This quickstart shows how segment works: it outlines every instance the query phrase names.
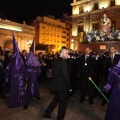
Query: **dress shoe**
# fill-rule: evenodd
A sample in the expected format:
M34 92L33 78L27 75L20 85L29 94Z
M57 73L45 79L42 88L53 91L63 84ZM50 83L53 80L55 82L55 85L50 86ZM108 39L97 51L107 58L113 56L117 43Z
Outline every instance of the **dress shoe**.
M45 118L51 119L52 118L51 115L47 114L44 113L43 116Z
M89 104L92 105L93 103L93 101L89 101Z
M23 107L24 110L28 109L28 104L24 105L24 109Z
M82 99L78 102L82 103L86 100Z
M36 98L39 100L41 100L41 98L39 97Z
M106 102L103 102L102 101L101 106L105 106L105 104L108 104Z

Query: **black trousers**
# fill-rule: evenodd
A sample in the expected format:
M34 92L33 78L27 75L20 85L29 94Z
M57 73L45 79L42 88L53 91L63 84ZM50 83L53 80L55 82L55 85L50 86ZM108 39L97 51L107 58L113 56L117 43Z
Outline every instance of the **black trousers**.
M83 81L83 84L81 86L81 100L85 100L86 95L88 94L89 100L91 102L93 102L94 98L94 87L90 81L91 80L86 80L88 81L84 83Z
M45 114L49 114L50 115L56 106L58 102L59 103L58 110L57 120L63 120L65 115L68 101L69 95L68 91L56 91L55 96L49 105L46 111L45 110Z

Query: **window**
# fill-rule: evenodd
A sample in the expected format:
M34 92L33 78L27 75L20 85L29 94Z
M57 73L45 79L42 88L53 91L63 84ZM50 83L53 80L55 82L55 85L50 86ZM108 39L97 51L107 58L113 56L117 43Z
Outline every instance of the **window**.
M62 38L66 38L66 36L62 36Z
M94 10L98 10L98 3L94 3Z
M62 33L66 33L66 31L62 31Z
M115 6L115 0L111 0L110 4L111 6Z
M83 7L80 6L79 9L79 13L83 13Z
M64 41L62 41L62 43L67 43Z

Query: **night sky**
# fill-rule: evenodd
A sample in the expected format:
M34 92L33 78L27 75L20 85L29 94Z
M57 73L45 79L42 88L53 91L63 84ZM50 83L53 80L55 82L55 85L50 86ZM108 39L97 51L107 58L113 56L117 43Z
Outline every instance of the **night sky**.
M11 20L17 22L21 23L25 20L28 24L33 20L34 20L36 16L40 16L53 15L57 18L62 18L64 13L68 13L70 16L72 13L72 8L70 4L74 0L23 0L25 1L21 0L12 0L8 1L8 0L5 2L5 0L4 1L3 3L1 0L0 7L0 18L5 19Z

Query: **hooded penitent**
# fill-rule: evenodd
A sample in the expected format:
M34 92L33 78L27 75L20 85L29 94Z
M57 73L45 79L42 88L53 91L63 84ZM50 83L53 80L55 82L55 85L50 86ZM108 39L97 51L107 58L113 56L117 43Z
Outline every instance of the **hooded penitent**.
M40 63L37 58L35 54L34 53L34 40L33 42L30 49L29 53L26 59L26 63L25 61L27 68L27 72L28 86L28 95L30 99L31 97L32 96L39 97L38 81L38 80L40 65Z
M19 51L18 46L16 40L14 36L14 34L12 31L13 41L13 55L11 59L6 68L5 73L5 78L6 82L8 82L10 86L10 93L9 106L12 107L20 106L26 104L27 100L26 102L27 99L25 97L25 72L26 70L25 65Z
M105 119L103 120L120 120L120 113L119 115L120 111L119 113L120 109L120 60L117 65L113 66L110 70L107 80L106 85L105 84L104 89L105 91L110 93L110 97L109 102L107 106L106 114L105 115ZM111 89L111 93L110 91Z
M40 63L34 53L34 40L31 46L30 51L26 60L26 64L29 66L34 66L35 67L40 66Z

